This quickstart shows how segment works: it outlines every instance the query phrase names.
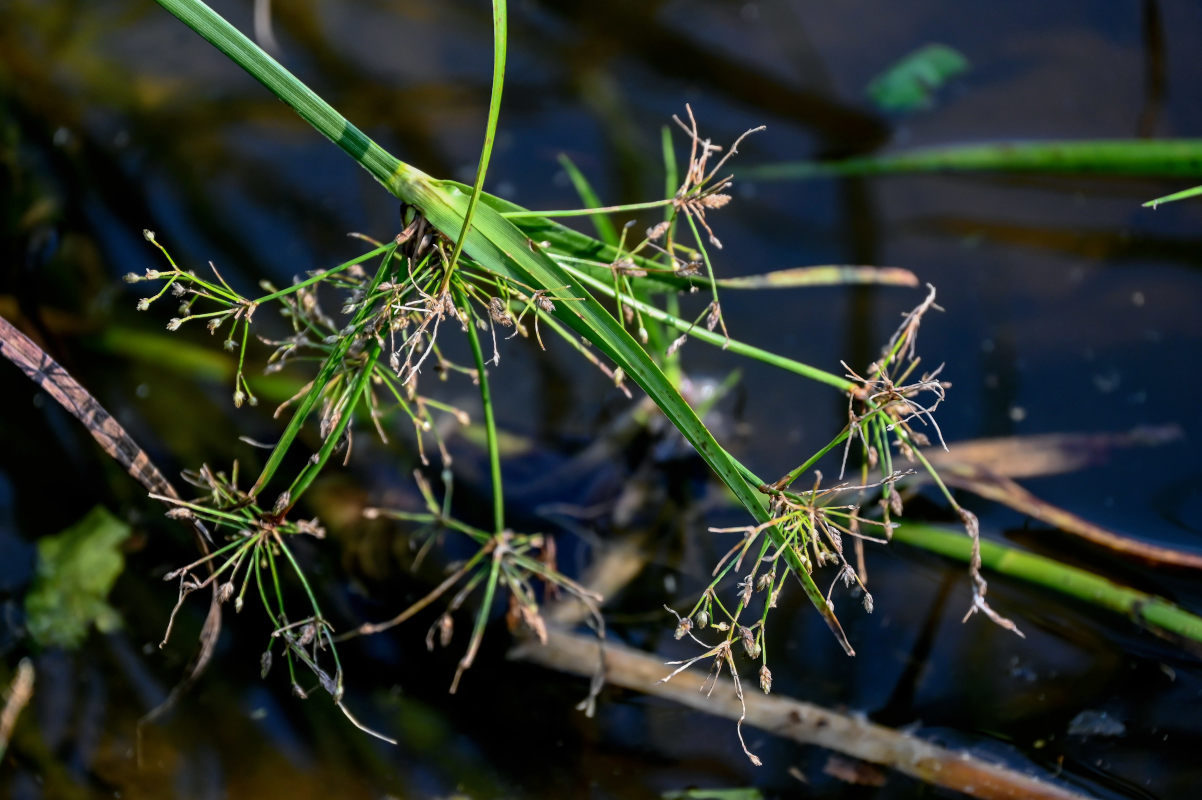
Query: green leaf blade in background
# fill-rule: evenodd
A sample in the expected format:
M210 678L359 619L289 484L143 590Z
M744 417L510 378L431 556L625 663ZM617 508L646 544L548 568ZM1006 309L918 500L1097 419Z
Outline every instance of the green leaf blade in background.
M78 522L60 533L42 538L37 544L38 560L35 582L26 597L27 631L39 646L72 649L80 647L92 626L103 632L115 630L122 624L118 612L108 604L107 597L125 565L121 547L130 534L128 525L114 517L103 506L97 506Z
M793 180L826 177L852 177L917 173L968 172L999 172L1137 177L1202 177L1202 139L1130 140L1106 140L1002 142L925 147L891 153L833 161L780 162L735 170L737 178L763 180Z

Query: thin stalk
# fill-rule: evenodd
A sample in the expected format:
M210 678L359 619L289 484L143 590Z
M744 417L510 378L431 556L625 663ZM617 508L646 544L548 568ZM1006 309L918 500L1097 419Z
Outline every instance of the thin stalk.
M658 200L627 204L588 208L532 211L530 210L502 212L501 216L510 219L533 218L552 218L575 217L643 210L669 206L673 203L672 199Z
M480 609L477 613L468 648L460 661L450 688L450 693L455 693L460 679L464 671L471 666L479 647L494 599L501 566L501 559L506 547L500 543L492 552L492 558L485 590Z
M366 354L367 361L361 369L347 393L343 410L337 423L329 432L315 460L308 462L289 488L289 509L293 506L325 466L354 415L355 410L373 372L381 351L380 340L373 339Z
M277 544L291 566L303 588L314 614L314 621L318 624L322 624L324 618L317 600L304 572L301 568L290 548L286 544L283 537L277 537ZM330 648L335 664L339 664L336 648Z
M831 386L845 392L854 389L856 385L848 379L715 333L669 314L649 304L628 296L623 296L623 303L637 309L651 318L706 342L739 354L803 376ZM611 287L569 264L560 264L570 275L592 289L613 298L614 292Z
M504 503L502 477L500 466L500 452L495 421L495 415L483 352L474 321L469 318L466 326L475 363L482 401L491 479L492 485L494 532L499 533L504 530ZM467 308L467 302L461 292L457 291L460 304Z
M323 389L330 381L340 366L343 358L353 342L353 337L347 336L339 339L325 360L309 391L293 415L249 494L254 498L264 488L274 475L310 413L316 405ZM388 246L385 256L366 294L371 294L383 279L390 267L396 247L395 243ZM357 312L351 324L357 327L367 317L369 309L364 304Z
M389 250L395 250L395 243L389 243L329 269L323 270L307 279L291 285L283 289L275 291L253 301L257 305L264 304L326 280L333 274L340 272L348 268L364 262Z
M446 291L467 237L482 189L494 144L501 103L507 51L507 11L506 0L493 0L494 57L489 110L485 134L472 191L464 215L463 224L452 251L442 285L442 291Z
M713 307L717 314L719 323L723 331L723 341L729 341L729 335L721 311L717 285L711 261L693 216L685 213L686 218L705 265L712 297Z

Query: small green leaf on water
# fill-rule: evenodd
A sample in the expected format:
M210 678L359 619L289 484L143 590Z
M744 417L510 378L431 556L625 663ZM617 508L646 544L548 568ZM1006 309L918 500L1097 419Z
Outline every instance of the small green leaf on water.
M942 88L947 82L968 70L970 62L960 53L951 47L940 44L928 44L905 56L875 78L867 88L867 92L879 109L886 112L910 112L930 106L935 92Z
M124 560L120 547L130 534L129 527L98 505L78 522L61 532L38 541L38 565L34 584L26 598L27 629L38 645L76 648L83 642L91 625L105 633L120 626L120 616L107 602L106 598L124 566Z

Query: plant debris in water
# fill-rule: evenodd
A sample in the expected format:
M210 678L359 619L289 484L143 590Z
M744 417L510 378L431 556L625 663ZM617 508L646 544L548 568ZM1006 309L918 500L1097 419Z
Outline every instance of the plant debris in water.
M73 649L81 646L91 627L103 632L115 631L122 624L119 614L106 600L125 565L121 547L130 534L130 528L101 506L97 506L72 526L57 534L42 538L37 544L38 558L35 582L25 599L26 625L30 636L41 646Z

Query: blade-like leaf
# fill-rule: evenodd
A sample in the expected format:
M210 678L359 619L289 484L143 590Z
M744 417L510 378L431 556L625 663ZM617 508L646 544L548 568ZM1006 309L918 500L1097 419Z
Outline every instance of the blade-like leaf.
M1049 589L1119 613L1155 634L1182 642L1194 653L1202 652L1202 619L1160 597L1120 585L1085 570L1042 556L983 539L980 543L980 558L984 568L1017 579L1031 582ZM972 541L959 532L922 524L906 522L893 529L892 541L914 546L965 562L972 560Z
M1142 203L1143 207L1157 208L1159 205L1195 197L1202 194L1202 186L1196 186L1183 190Z
M559 162L565 171L584 205L592 208L601 207L602 203L586 177L566 155L560 154ZM589 217L597 231L599 239L612 246L618 244L619 236L613 223L606 214L596 214Z
M914 173L977 171L1130 176L1202 176L1202 139L1174 140L1109 140L1006 142L922 148L875 156L825 162L810 161L770 164L736 170L736 177L763 180L781 180L839 176L860 176Z
M854 265L818 265L783 269L761 274L717 279L718 287L730 289L776 289L834 285L869 284L914 287L919 285L918 278L909 270L901 268Z

